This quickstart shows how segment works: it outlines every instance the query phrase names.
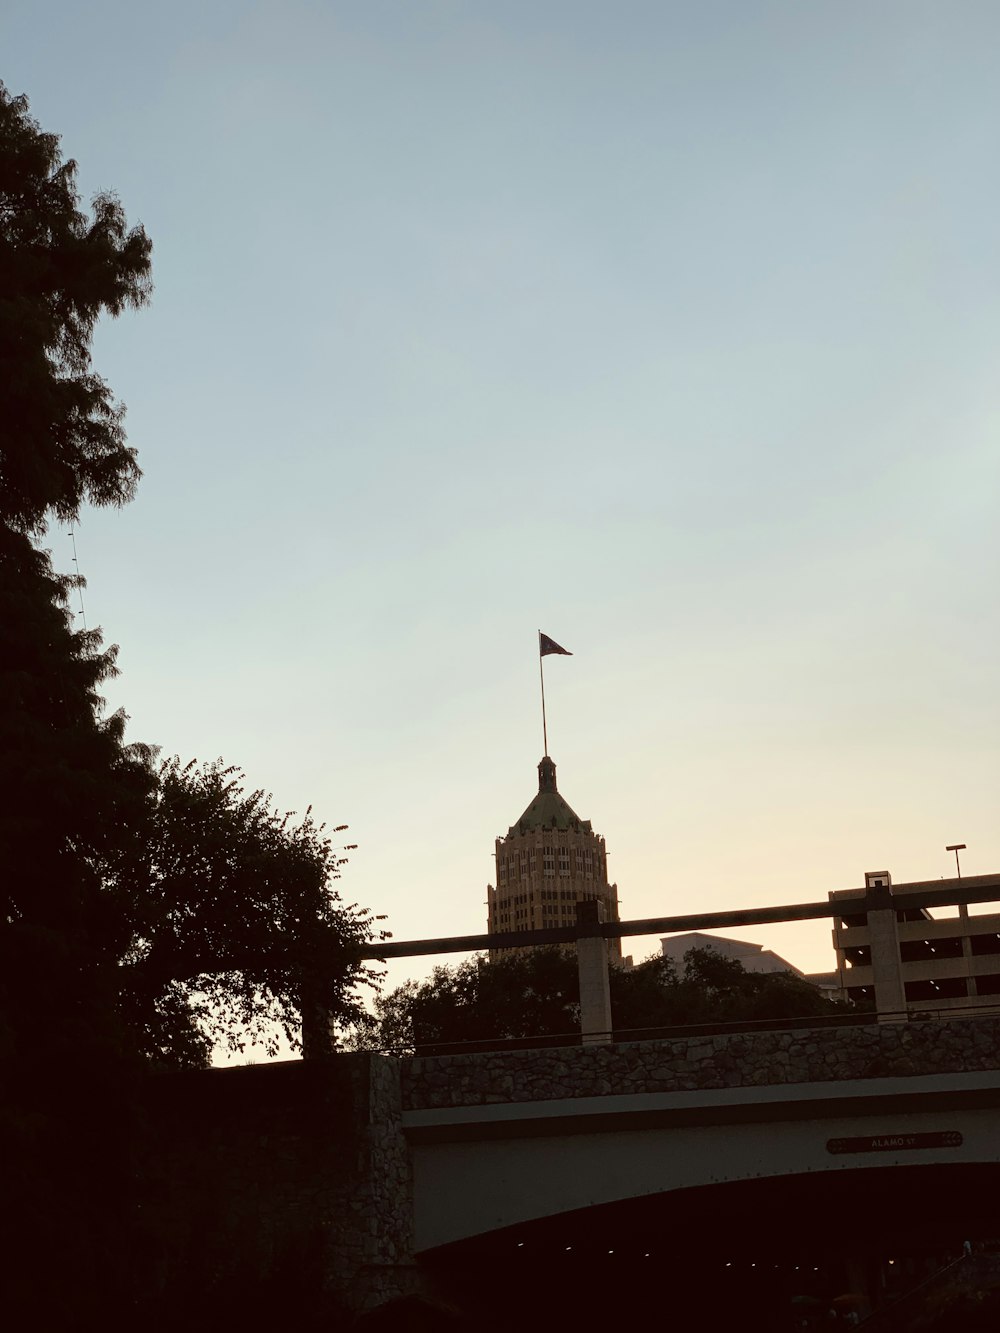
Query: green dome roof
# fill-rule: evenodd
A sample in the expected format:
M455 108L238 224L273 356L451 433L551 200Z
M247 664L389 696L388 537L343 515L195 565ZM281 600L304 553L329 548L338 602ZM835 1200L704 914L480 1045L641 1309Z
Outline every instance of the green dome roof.
M555 763L546 755L538 764L539 782L539 792L515 824L511 826L508 836L515 833L524 833L534 829L580 830L591 831L590 821L581 820L557 790Z

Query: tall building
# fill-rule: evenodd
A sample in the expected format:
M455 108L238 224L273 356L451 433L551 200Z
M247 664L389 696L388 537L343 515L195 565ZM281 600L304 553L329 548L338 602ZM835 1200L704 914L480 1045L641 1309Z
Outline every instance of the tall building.
M594 832L590 821L580 819L557 790L555 763L547 755L538 763L539 791L517 821L495 842L496 886L488 885L488 931L499 934L522 930L553 928L574 923L577 902L597 899L604 905L604 920L619 921L617 885L608 883L605 839ZM609 955L614 962L621 960L621 943L609 941Z

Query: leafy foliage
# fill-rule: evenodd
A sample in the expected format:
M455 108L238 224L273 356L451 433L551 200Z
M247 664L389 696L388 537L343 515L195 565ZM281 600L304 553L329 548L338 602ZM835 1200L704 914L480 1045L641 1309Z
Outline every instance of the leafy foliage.
M104 718L99 686L115 673L115 648L103 649L100 633L74 630L66 600L76 581L54 574L48 555L31 545L50 516L73 520L84 502L121 505L133 495L140 471L123 433L123 410L91 366L91 342L98 317L143 305L150 295L150 243L141 227L129 229L120 203L106 192L95 197L90 216L80 207L74 162L63 161L58 138L39 129L26 103L0 86L0 491L0 896L0 1054L58 1058L60 1052L139 1054L184 1065L203 1063L212 1040L221 1038L236 1048L278 1022L288 1034L297 1029L302 969L312 966L324 976L321 1002L349 1019L357 1008L349 988L367 975L351 951L372 930L368 914L342 904L329 887L341 862L311 815L298 824L275 813L263 792L244 793L236 769L170 762L156 771L151 748L124 744L125 714Z
M8 1055L83 1050L111 1052L120 1036L111 1020L114 970L130 935L127 913L105 886L102 867L152 784L149 749L124 745L124 715L102 719L98 686L114 673L115 649L102 650L100 633L74 631L66 602L74 581L54 574L48 556L33 547L26 534L41 532L47 514L75 515L83 498L119 504L130 496L139 472L122 434L122 412L91 368L89 349L95 321L104 310L112 314L147 300L150 244L141 229L128 231L119 203L106 194L95 199L92 221L80 211L73 162L62 162L57 138L38 129L23 97L13 97L0 84L0 361L4 368L0 398L0 853L3 911L0 936L0 1038Z
M167 1059L176 1046L178 1024L186 1014L205 1038L242 1051L247 1039L277 1049L277 1028L297 1047L303 976L321 971L325 984L323 1003L346 1022L357 1018L362 1010L352 988L374 976L358 959L356 949L372 937L373 918L367 910L343 904L332 886L345 860L309 812L296 824L290 814L279 814L264 791L245 791L240 770L222 763L182 765L176 758L164 763L131 856L120 867L120 891L133 894L130 913L136 927L125 967L125 988L148 1055Z
M349 1022L360 1006L351 989L371 975L353 951L373 933L370 913L342 903L332 887L345 862L309 812L301 822L277 813L263 791L245 792L236 768L169 761L156 769L150 747L124 745L124 714L102 718L99 685L115 673L115 649L102 650L99 632L74 631L67 601L74 580L54 575L47 555L35 549L26 536L0 525L0 862L6 870L0 882L0 1052L66 1060L73 1051L109 1057L130 1051L179 1066L204 1065L213 1041L240 1050L247 1039L276 1045L275 1024L297 1045L302 975L309 967L322 969L325 1005Z
M746 971L737 960L726 957L710 949L690 949L685 955L683 971L678 973L669 959L657 955L633 969L612 974L612 1006L616 1031L700 1024L750 1023L808 1017L832 1017L844 1007L828 998L813 985L789 972L759 973Z
M102 650L100 633L74 631L66 600L74 581L54 575L47 555L35 549L25 536L0 524L0 846L2 921L0 925L0 1042L7 1056L33 1049L37 1057L80 1046L111 1050L119 1038L108 1018L108 1000L117 983L117 966L130 939L127 905L108 889L103 868L116 857L122 829L140 818L153 781L149 748L123 744L124 714L101 719L98 685L115 673L115 649Z
M48 555L35 549L25 535L0 522L0 1048L4 1071L0 1101L0 1133L6 1149L4 1234L0 1241L9 1264L5 1303L12 1326L76 1327L89 1300L100 1301L93 1274L113 1271L129 1169L131 1122L125 1111L131 1041L119 1006L120 962L132 934L127 904L108 887L104 869L120 844L121 831L141 816L154 781L149 750L123 745L124 716L101 719L98 688L114 671L114 649L102 650L99 634L74 631L66 603L73 581L53 574ZM53 1253L64 1254L63 1283L45 1285L52 1273L40 1271Z
M438 967L425 983L412 981L377 999L374 1014L364 1019L349 1036L352 1045L401 1053L453 1043L482 1043L574 1035L579 1029L579 997L576 959L571 953L554 948L507 955L492 962L480 956L453 967ZM712 951L694 949L687 953L683 972L679 974L668 959L657 956L632 969L612 969L610 979L615 1032L651 1030L699 1024L761 1021L833 1015L841 1008L822 995L814 986L789 973L749 974L736 962Z
M411 981L375 1001L375 1015L362 1020L347 1039L349 1045L401 1053L442 1043L474 1042L572 1034L579 1026L579 990L575 957L554 947L504 956L491 963L480 955L452 967L439 966L425 983Z
M330 887L342 864L319 825L276 815L263 793L244 794L237 769L169 763L157 769L153 749L124 743L125 714L104 715L100 688L115 672L115 648L104 648L100 633L75 630L67 599L77 581L54 573L48 553L35 548L49 518L75 519L83 503L122 505L131 498L140 475L134 452L124 438L123 409L91 366L91 341L98 317L145 304L150 292L150 243L141 227L129 230L120 203L109 193L96 196L89 216L79 205L75 163L62 160L57 136L41 132L21 98L0 87L0 624L0 1056L0 1134L7 1149L0 1244L7 1259L4 1310L9 1326L78 1329L115 1326L127 1318L131 1241L137 1230L136 1163L151 1156L138 1087L150 1063L202 1066L216 1037L236 1047L275 1020L290 1033L297 1027L300 969L324 976L323 1002L350 1017L357 1007L349 988L367 974L351 949L372 931L368 914L342 904Z
M0 518L15 530L40 532L49 512L64 520L76 517L82 502L120 505L131 499L140 474L133 451L126 443L123 425L124 408L113 400L108 384L91 369L90 345L97 320L104 311L113 316L144 304L150 296L150 241L141 227L129 229L120 202L109 192L94 197L91 218L80 209L75 162L62 160L58 136L42 132L29 113L26 98L13 96L0 84L0 362L4 367L3 411L0 415Z

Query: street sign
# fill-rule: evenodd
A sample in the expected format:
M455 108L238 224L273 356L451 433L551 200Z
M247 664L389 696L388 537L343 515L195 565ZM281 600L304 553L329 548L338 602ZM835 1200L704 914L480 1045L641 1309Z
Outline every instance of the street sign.
M890 1134L830 1139L827 1143L827 1150L833 1155L875 1152L892 1152L938 1148L948 1148L961 1146L963 1142L962 1133L955 1131L900 1134Z

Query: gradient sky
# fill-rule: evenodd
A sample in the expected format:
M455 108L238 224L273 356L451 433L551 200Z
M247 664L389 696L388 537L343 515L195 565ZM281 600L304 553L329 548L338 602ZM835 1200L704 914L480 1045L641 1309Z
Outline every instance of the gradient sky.
M112 187L154 238L154 304L99 331L95 363L129 406L128 429L145 473L138 500L124 513L86 512L77 534L88 619L122 648L110 702L130 712L130 734L183 756L236 762L281 805L350 825L344 896L383 912L398 939L483 930L494 840L530 801L542 748L535 633L540 626L575 655L548 659L549 740L564 796L606 836L626 918L816 899L887 867L898 883L953 873L945 843L966 842L965 873L998 871L1000 289L1000 10L995 3L530 0L366 3L6 0L0 9L1 76L79 163L82 192ZM826 924L746 931L809 970L833 966ZM57 566L71 568L66 531L51 532ZM428 970L419 960L393 965L393 980Z

